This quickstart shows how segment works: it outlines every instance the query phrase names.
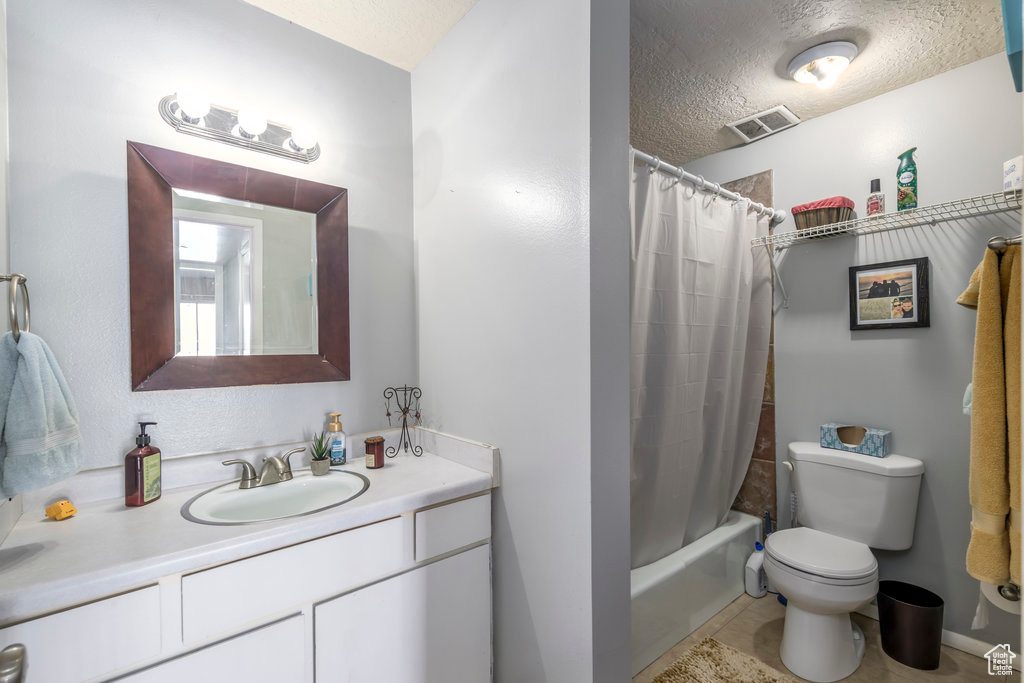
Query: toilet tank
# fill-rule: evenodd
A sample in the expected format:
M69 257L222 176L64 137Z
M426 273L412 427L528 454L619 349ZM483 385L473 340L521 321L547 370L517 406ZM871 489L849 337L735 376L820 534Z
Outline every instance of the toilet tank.
M793 466L792 485L797 497L797 519L801 525L861 542L873 548L889 550L900 550L912 547L921 479L925 463L916 459L894 454L881 458L823 448L812 442L789 443L789 459Z

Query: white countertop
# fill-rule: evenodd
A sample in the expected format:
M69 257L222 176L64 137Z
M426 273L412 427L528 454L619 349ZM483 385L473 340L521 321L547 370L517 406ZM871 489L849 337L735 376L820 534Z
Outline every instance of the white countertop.
M47 519L37 510L28 510L0 547L0 626L155 583L161 577L193 571L374 522L437 503L492 489L492 475L427 452L420 457L404 455L388 460L382 469L368 470L360 457L341 468L365 475L371 483L365 494L336 508L307 516L235 526L214 526L185 521L179 510L191 497L218 484L209 483L165 491L159 500L138 508L125 507L122 498L81 504L76 516L59 522Z

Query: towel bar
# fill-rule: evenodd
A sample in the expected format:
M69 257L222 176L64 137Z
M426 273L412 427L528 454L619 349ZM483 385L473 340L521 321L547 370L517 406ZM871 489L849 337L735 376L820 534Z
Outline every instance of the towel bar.
M16 343L19 339L22 329L19 325L17 310L17 297L18 289L21 288L22 298L24 323L23 328L25 332L30 332L30 302L26 284L27 279L23 274L14 273L7 275L0 275L0 282L10 281L9 306L10 328Z
M987 244L989 248L997 250L1005 249L1008 245L1021 244L1021 236L1008 237L998 236L989 239Z

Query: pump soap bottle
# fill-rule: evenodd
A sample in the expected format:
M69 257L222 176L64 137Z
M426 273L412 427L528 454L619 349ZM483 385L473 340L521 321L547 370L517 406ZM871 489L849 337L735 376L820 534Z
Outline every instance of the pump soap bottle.
M150 445L151 439L150 435L146 434L146 427L156 425L156 422L139 422L140 428L140 433L136 438L137 448L129 452L125 457L125 506L140 506L153 502L161 497L161 451L157 448Z
M340 421L340 413L330 413L330 422L328 428L332 440L330 455L330 462L331 466L336 466L345 465L347 461L346 452L346 436L342 429L342 424Z

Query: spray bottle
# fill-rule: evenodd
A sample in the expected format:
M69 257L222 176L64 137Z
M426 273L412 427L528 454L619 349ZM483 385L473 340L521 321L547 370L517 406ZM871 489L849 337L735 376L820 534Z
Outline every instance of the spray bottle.
M897 211L918 208L918 175L916 163L913 156L917 148L913 147L899 155L900 163L897 170Z

